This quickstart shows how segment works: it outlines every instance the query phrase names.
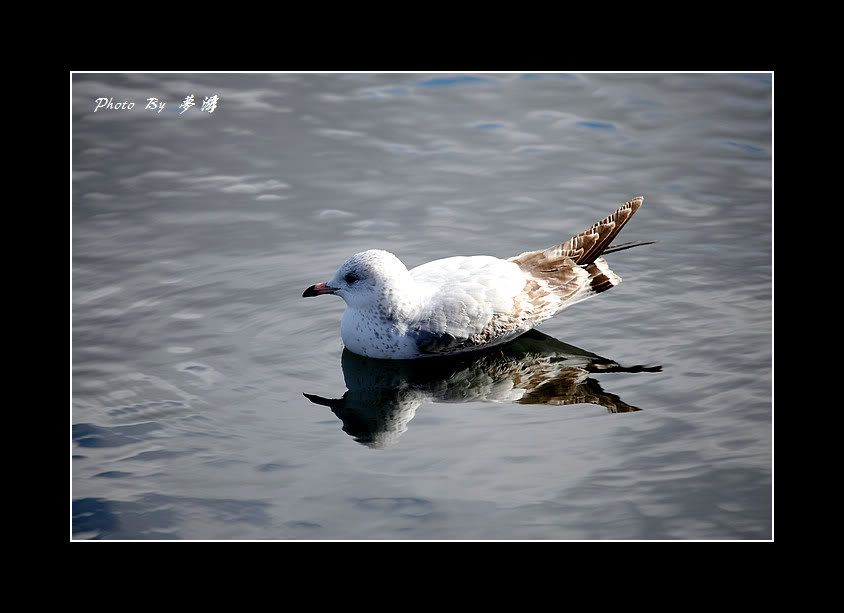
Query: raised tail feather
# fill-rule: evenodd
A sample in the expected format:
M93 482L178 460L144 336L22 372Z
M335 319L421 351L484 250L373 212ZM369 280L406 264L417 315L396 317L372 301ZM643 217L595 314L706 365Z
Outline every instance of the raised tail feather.
M561 308L607 290L621 282L621 278L610 270L602 255L652 243L643 241L610 246L623 227L643 204L643 197L639 196L627 202L611 214L563 243L544 250L525 252L509 259L536 278L546 283L559 296Z
M621 282L621 277L610 270L606 262L602 257L597 260L583 267L589 275L589 287L592 293L600 293L609 289Z
M592 263L608 248L610 244L629 220L643 204L643 197L639 196L627 202L610 215L561 244L544 250L544 254L548 257L567 257L582 266Z
M628 243L624 243L614 246L612 246L604 250L603 254L613 253L629 249L640 246L648 245L657 243L655 241L633 241Z

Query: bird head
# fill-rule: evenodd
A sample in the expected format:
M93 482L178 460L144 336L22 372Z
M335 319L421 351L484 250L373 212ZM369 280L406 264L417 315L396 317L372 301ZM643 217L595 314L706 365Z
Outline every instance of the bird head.
M365 309L390 302L394 293L400 291L401 284L409 278L408 270L396 256L386 251L374 249L355 254L340 267L329 281L310 286L303 292L303 297L308 297L326 294L334 294L339 296L351 307L358 309Z

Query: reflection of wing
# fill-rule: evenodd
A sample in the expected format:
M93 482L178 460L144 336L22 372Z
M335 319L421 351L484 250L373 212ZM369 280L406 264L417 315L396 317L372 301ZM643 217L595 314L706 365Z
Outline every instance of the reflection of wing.
M553 405L596 404L604 407L611 413L632 412L642 410L622 401L617 395L605 392L595 379L588 378L588 371L578 368L564 368L559 371L556 377L531 389L516 402L520 404L542 404Z
M595 404L605 407L610 414L641 410L624 402L616 395L604 391L596 380L589 378L590 372L659 372L660 367L624 367L613 361L562 342L533 330L512 342L475 354L428 360L377 360L343 351L342 368L348 390L342 398L330 399L304 394L313 403L328 406L343 423L343 430L362 444L374 448L392 446L406 430L417 409L424 401L452 403L478 401L552 405Z

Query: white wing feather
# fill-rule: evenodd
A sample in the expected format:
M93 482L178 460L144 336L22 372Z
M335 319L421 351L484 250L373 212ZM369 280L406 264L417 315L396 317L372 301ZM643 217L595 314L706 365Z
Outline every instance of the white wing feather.
M525 274L517 264L490 256L459 256L432 261L410 270L411 275L422 292L425 309L418 314L416 323L422 325L423 329L435 334L449 334L456 338L467 338L482 331L496 314L513 314L515 297L522 292L527 279Z

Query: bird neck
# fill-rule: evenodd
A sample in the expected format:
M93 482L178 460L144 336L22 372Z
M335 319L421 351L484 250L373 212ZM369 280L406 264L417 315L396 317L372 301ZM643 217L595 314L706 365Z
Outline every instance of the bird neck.
M383 291L379 303L375 308L379 317L391 323L398 323L407 321L413 318L418 311L422 302L421 294L417 285L409 274L405 274L395 278Z

